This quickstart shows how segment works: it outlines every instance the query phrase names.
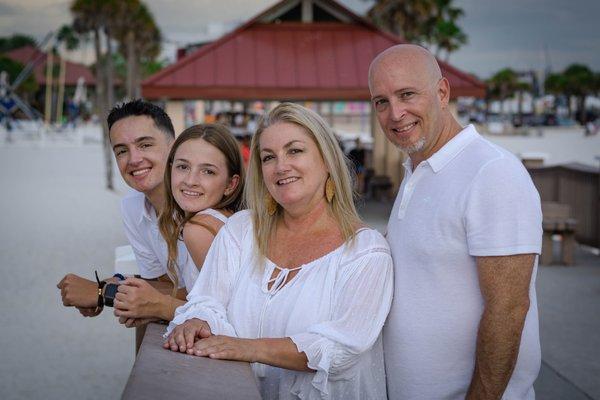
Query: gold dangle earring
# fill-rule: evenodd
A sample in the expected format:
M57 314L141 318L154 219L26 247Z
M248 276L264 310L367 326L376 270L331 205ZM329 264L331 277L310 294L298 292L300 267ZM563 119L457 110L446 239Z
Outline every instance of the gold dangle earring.
M276 213L278 205L277 203L271 195L267 192L264 199L266 207L267 213L270 215L268 216L272 216Z
M335 186L330 176L329 176L326 181L325 189L325 193L327 201L331 203L335 194Z

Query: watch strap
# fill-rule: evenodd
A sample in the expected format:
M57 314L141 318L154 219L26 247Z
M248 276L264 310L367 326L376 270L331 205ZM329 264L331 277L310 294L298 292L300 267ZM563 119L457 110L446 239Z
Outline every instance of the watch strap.
M104 305L109 307L113 307L114 305L114 300L115 296L118 291L118 285L113 283L108 283L105 288L104 291Z
M106 282L104 281L100 281L97 271L95 269L95 276L98 286L98 296L97 305L95 311L96 312L98 312L102 310L104 306L103 289L106 284Z

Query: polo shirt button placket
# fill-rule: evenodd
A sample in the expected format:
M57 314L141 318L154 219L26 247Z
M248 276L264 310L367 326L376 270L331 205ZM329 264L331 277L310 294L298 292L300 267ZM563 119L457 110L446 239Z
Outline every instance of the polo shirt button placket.
M404 217L406 206L412 195L412 188L413 184L410 180L406 185L406 187L399 208L398 214L398 218L401 219ZM412 175L411 177L408 179L412 179Z
M400 220L404 218L405 210L405 205L403 204L401 204L398 211L397 216L398 219Z

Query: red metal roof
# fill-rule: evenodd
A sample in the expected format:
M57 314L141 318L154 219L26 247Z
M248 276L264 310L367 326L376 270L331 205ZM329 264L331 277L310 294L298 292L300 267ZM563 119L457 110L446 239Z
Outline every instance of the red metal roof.
M25 46L8 52L7 51L6 56L11 59L19 62L25 65L30 61L34 60L38 55L42 54L42 61L35 66L33 72L35 78L39 85L46 85L46 61L47 55L39 50L31 46ZM86 85L95 85L95 79L93 74L87 66L80 64L67 61L65 63L65 85L70 86L75 86L79 77L84 76ZM60 59L55 56L54 61L55 65L58 65Z
M240 100L370 100L367 77L369 64L375 56L388 47L404 42L399 38L381 31L335 2L330 2L353 18L354 23L302 23L298 22L264 23L258 22L269 10L255 18L231 33L185 57L144 81L142 87L144 97L150 99L217 99ZM484 97L486 85L446 63L440 62L443 75L449 79L453 97L462 96Z

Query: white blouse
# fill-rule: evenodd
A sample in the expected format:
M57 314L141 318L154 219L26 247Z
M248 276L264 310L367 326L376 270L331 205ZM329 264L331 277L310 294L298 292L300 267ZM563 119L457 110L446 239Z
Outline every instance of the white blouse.
M186 251L184 261L177 264L180 279L180 287L185 286L187 293L190 293L199 275L199 271L188 251ZM225 224L228 218L223 214L211 208L196 213L196 215L209 215L219 220ZM181 280L184 284L181 285Z
M274 269L279 267L269 260L258 266L251 216L248 211L242 211L231 217L215 238L196 283L187 298L188 302L178 308L165 336L177 325L189 319L198 318L207 321L213 333L243 338L291 338L300 352L304 352L308 359L308 366L317 372L294 371L257 363L252 365L264 399L386 399L386 388L381 333L392 299L393 280L392 263L389 247L383 236L373 229L363 229L358 232L353 243L346 243L318 259L301 266L297 275L283 286L289 270L282 269L269 290L268 285Z

